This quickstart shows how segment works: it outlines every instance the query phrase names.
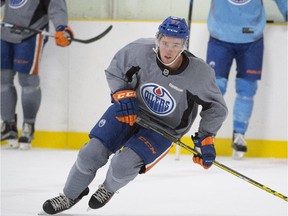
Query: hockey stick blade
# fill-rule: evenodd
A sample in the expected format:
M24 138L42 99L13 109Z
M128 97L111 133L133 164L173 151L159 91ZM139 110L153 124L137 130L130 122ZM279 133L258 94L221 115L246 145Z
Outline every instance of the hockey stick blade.
M72 42L73 41L81 43L88 44L96 41L102 38L110 32L113 26L111 24L107 29L100 34L92 38L86 40L82 39L72 38Z
M7 27L13 29L15 32L20 31L18 32L24 31L28 31L37 33L50 37L55 37L54 34L51 33L44 30L43 31L41 30L35 29L28 27L19 26L7 23L3 23L2 21L1 26L2 27ZM111 24L107 29L100 34L92 38L88 39L83 39L73 38L70 40L77 42L87 44L94 42L102 38L110 32L113 26Z
M281 199L286 200L284 201L288 202L288 198L284 195L264 185L259 183L248 177L224 165L216 161L213 161L213 165L214 165L223 170L247 182L271 194L276 196ZM168 139L172 142L178 145L192 153L196 155L200 155L195 149L189 146L182 142L177 138L168 133L162 129L155 126L150 125L148 122L138 116L135 122L139 125L152 130L165 137Z

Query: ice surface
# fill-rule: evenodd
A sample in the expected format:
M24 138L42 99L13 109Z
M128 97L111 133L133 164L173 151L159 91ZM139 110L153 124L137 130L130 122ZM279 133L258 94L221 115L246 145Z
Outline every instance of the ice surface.
M57 215L68 216L170 216L288 216L288 203L281 199L257 187L246 182L215 166L206 171L199 166L192 163L190 156L182 156L177 162L174 155L168 155L145 175L141 175L117 193L106 206L97 210L86 211L90 197L104 180L108 164L98 172L96 177L90 186L91 193L72 208ZM1 147L1 216L31 216L36 215L41 211L43 202L47 199L56 196L61 193L68 173L77 156L78 151L35 149L28 151L12 150ZM246 158L241 161L235 161L228 157L218 157L217 161L266 186L287 196L288 194L287 159L266 159Z

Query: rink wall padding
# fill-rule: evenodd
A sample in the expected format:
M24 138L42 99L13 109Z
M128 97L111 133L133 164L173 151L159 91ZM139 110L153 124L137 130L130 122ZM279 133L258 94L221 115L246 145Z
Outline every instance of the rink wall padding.
M74 132L54 132L40 131L36 131L35 138L32 142L32 147L35 148L63 149L72 150L79 150L85 143L89 141L88 133ZM248 152L246 153L246 157L267 158L279 158L288 159L288 142L279 140L263 140L247 139ZM215 146L216 150L218 156L232 156L231 139L223 138L216 138L215 142ZM192 140L188 137L183 137L181 141L193 147ZM179 154L190 154L187 150L181 149ZM169 153L174 155L175 151L175 144L171 149ZM7 143L3 142L0 144L4 145Z

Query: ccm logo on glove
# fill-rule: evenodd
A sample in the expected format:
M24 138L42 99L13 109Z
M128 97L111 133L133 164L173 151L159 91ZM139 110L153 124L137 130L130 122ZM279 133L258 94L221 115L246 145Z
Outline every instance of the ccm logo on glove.
M136 98L136 92L132 90L122 90L124 91L120 91L113 94L113 99L116 101L118 101L125 98Z

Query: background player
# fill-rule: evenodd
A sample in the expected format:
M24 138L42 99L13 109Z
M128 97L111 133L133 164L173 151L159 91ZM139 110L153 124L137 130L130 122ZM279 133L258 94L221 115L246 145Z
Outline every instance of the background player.
M48 38L29 30L25 30L18 28L9 28L2 24L1 31L1 118L3 121L1 127L1 141L7 140L10 147L25 150L29 149L34 135L36 116L40 106L41 100L41 96L39 72L39 66L43 47ZM17 26L21 26L39 30L48 29L50 19L54 25L56 30L55 37L56 44L64 47L70 45L73 34L71 28L67 26L68 20L66 4L65 0L33 0L23 1L1 0L1 6L5 4L3 22ZM23 120L22 133L18 140L17 120L16 111L17 94L14 82L14 77L17 72L20 85L22 89L21 98L22 96Z
M235 159L241 159L247 150L246 142L244 138L253 109L254 99L257 89L257 81L261 79L263 58L263 32L266 22L265 11L262 0L236 0L223 1L221 0L212 0L208 20L208 29L210 33L210 37L208 45L207 56L207 63L215 70L217 83L223 95L226 93L227 84L232 63L235 58L237 66L237 71L235 84L236 88L236 96L234 104L233 117L233 134L232 143L233 153L232 157ZM276 0L277 5L287 22L287 0Z

